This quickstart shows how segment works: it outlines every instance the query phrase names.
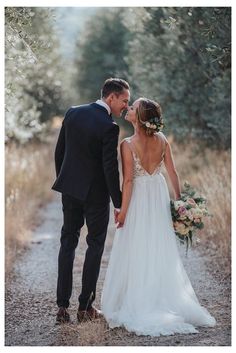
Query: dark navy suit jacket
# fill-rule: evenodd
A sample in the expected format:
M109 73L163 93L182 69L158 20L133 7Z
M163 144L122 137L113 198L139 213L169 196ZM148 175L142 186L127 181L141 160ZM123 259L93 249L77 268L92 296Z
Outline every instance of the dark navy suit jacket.
M51 188L62 193L76 198L82 201L86 201L89 193L89 200L96 203L102 203L109 202L110 196L116 209L121 207L121 196L117 156L117 151L119 128L109 115L106 109L96 103L93 103L70 108L67 112L62 124L55 151L55 162L57 179Z

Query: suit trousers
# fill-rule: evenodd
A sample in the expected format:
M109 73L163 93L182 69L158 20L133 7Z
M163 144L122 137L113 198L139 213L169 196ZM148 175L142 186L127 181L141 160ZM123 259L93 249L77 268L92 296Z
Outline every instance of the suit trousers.
M90 309L96 296L96 286L99 274L102 255L103 253L109 219L109 202L98 203L90 198L83 202L68 195L62 194L62 198L64 222L61 230L60 249L58 259L57 303L58 306L69 307L69 303L72 291L73 273L73 264L75 256L75 250L78 244L80 234L80 230L84 224L85 219L88 230L86 240L88 246L86 252L82 275L82 289L78 299L79 301L79 310L85 310Z

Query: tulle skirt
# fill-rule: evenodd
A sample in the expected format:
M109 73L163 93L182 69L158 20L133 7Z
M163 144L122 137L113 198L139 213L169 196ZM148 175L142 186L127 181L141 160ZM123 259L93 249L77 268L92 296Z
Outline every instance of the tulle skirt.
M204 307L200 305L184 268L179 254L171 218L169 193L165 179L161 172L153 176L144 176L135 178L132 195L124 226L116 231L103 288L101 302L102 311L108 323L111 328L122 326L138 335L149 335L153 336L166 335L177 333L197 333L197 326L215 326L215 320Z

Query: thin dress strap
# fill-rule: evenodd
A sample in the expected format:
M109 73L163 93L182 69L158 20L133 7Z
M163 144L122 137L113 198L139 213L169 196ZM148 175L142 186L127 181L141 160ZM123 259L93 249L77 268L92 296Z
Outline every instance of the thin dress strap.
M166 139L164 135L160 132L159 131L158 135L161 136L162 144L162 153L161 156L163 160L165 154L166 148Z
M128 137L124 139L128 142L128 145L135 159L139 159L140 160L139 156L134 145L131 140L131 137ZM158 133L159 136L161 136L162 144L162 152L161 157L163 161L163 159L165 154L166 148L166 139L162 133Z
M131 151L134 158L134 159L138 159L138 155L134 146L134 145L131 140L131 137L129 137L125 139L128 143L128 145Z

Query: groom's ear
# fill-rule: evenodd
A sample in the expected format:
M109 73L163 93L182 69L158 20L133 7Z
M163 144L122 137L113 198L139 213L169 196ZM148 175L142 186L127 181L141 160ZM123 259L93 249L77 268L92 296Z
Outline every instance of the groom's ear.
M116 96L114 92L112 92L108 97L108 102L110 102L114 101L114 100Z
M117 99L118 98L120 94L115 92L113 92L108 96L112 101L115 97Z
M112 101L114 98L114 93L113 92L108 96Z

